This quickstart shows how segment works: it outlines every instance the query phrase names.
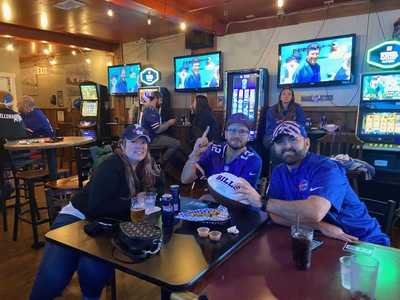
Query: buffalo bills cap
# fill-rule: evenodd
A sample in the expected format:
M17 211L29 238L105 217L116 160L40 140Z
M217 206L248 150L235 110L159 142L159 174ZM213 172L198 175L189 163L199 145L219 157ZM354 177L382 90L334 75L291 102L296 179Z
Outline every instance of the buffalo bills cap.
M133 124L126 127L122 135L122 138L125 139L132 141L134 141L141 137L147 138L146 139L149 144L151 141L151 140L147 131L147 130L140 125L138 124Z
M307 138L307 133L304 127L296 122L294 121L285 121L281 123L274 129L272 137L272 143L276 142L277 139L283 135L286 135L291 136L296 138L299 137Z

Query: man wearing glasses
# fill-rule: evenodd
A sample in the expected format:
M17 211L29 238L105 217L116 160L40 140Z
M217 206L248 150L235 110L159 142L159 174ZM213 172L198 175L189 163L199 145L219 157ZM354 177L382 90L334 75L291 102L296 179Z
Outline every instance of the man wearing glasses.
M198 138L196 142L193 150L184 166L181 177L181 183L188 184L194 181L198 178L208 177L217 173L227 172L247 180L250 185L255 187L259 178L261 169L262 161L258 154L252 150L247 148L247 144L251 126L251 121L243 114L237 113L230 116L225 127L225 136L226 142L218 145L208 141L207 136L209 128L207 128L202 137Z

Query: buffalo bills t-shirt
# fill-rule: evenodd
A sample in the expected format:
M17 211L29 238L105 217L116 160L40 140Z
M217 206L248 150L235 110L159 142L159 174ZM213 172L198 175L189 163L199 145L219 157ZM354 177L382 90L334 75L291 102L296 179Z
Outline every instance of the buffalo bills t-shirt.
M142 124L143 128L147 129L149 133L150 139L153 140L156 135L156 131L160 125L161 122L160 115L157 109L152 107L146 107L143 112L142 119Z
M346 233L357 237L363 241L385 245L391 244L388 236L381 231L380 226L376 219L370 216L365 205L358 197L352 189L346 176L344 169L334 161L326 157L317 155L309 152L298 168L289 170L285 164L278 165L273 171L270 185L268 193L269 198L291 201L296 200L304 200L313 195L322 197L331 202L331 208L323 220L339 227Z
M39 109L38 108L34 108L32 112L21 114L21 115L24 121L26 127L32 130L31 137L37 138L38 137L51 137L55 135L54 131L48 119L44 113Z
M224 172L227 172L246 179L255 188L260 175L262 162L260 156L255 152L248 149L228 164L225 161L225 154L227 147L227 143L221 144L211 144L201 156L197 163L197 167L202 176L208 177L212 175Z

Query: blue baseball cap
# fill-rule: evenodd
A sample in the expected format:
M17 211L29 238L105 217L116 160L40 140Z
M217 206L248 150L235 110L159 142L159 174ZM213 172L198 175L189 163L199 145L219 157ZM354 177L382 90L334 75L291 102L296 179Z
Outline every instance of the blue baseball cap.
M2 103L7 106L12 106L13 102L13 96L8 92L4 91L0 91L0 103Z
M286 121L282 122L274 129L272 137L272 143L276 142L277 139L283 135L286 135L291 136L296 138L299 137L307 138L307 133L304 127L304 126L301 125L294 121Z
M232 114L228 119L226 124L226 128L228 128L231 124L235 124L234 123L243 125L249 129L249 131L252 127L252 123L250 119L245 115L242 113L234 113L236 114Z
M122 138L130 141L134 141L141 137L144 137L147 141L149 144L151 141L151 140L147 131L147 130L140 125L138 124L133 124L126 127L122 135Z

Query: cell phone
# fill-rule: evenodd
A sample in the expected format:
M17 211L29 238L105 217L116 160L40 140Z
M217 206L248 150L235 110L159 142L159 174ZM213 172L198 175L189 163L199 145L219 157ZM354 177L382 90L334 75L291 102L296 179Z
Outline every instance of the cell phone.
M357 243L347 242L346 243L343 248L343 251L349 252L355 254L361 254L370 256L373 253L374 247L369 245Z
M318 248L324 244L324 241L316 240L312 240L311 250L314 250Z

